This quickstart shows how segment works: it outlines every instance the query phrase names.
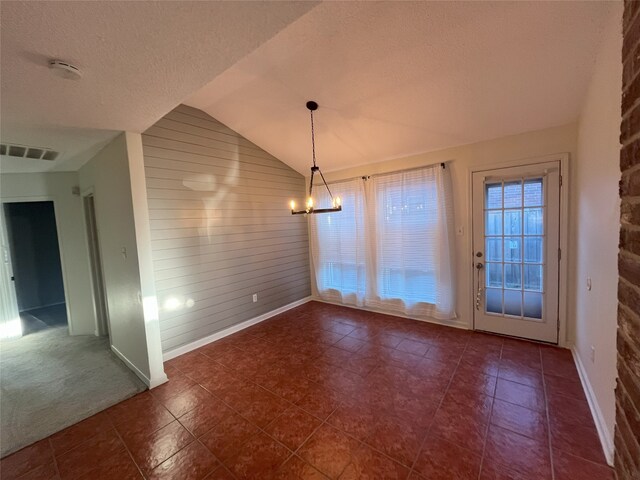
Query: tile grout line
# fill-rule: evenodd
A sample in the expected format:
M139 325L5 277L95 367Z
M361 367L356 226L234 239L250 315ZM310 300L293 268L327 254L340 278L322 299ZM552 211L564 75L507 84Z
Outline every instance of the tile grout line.
M497 390L498 376L496 376L496 384L494 388L494 395L492 396L492 400L490 412L488 419L485 437L483 441L483 445L480 462L480 469L478 473L478 479L481 477L484 466L486 451L486 447L488 439L490 427L491 427L491 421L496 400L495 394ZM500 365L504 349L504 341L503 339L500 349L500 357L498 369L498 374L500 369Z
M550 417L549 409L548 396L546 386L544 370L543 352L541 347L540 352L541 369L542 377L543 391L545 403L545 410L547 425L547 436L549 452L549 459L551 471L551 480L555 480L555 471L553 451L552 444L552 437Z
M124 448L127 453L136 467L140 473L143 479L144 479L148 478L142 470L141 466L139 465L138 464L129 448L120 434L117 430L115 426L116 425L113 425L113 429Z
M57 460L53 446L51 436L49 436L48 439L48 443L51 450L52 458L53 458L54 468L57 475L61 478L61 475L59 469ZM24 472L26 473L24 474L28 473L30 472Z
M425 443L431 432L436 415L439 410L444 402L444 399L448 391L462 359L462 358L468 347L469 339L467 339L462 354L461 354L451 375L448 383L446 388L444 389L444 393L436 409L433 417L431 421L424 437L421 443L415 458L409 470L409 474L407 478L411 476L414 472L421 477L423 476L419 472L415 472L415 466L422 451ZM428 353L428 351L424 354Z

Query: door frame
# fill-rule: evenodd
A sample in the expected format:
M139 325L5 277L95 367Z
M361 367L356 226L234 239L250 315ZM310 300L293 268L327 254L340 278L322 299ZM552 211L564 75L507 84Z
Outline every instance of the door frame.
M102 259L102 251L98 232L96 206L96 198L94 186L88 188L81 193L81 197L83 214L87 244L93 307L96 323L95 336L106 336L111 340L111 330L107 298L107 294L105 286L104 271ZM89 213L87 209L87 197L93 198L93 208L91 214L95 230L95 238L93 238L89 231L90 226L88 220ZM98 259L94 258L91 251L92 247L90 243L94 243L98 254ZM96 285L96 277L100 278L100 285Z
M61 266L66 311L67 315L67 322L69 335L73 335L73 319L71 314L67 274L66 267L66 263L64 258L63 237L59 221L60 214L56 199L52 196L26 196L24 197L4 197L0 199L0 208L4 209L5 203L21 203L44 202L52 202L53 204L56 226L56 234L58 239L59 255ZM3 219L5 222L4 228L6 228L6 219L3 214Z
M467 214L467 228L468 232L466 250L469 256L465 261L467 268L467 277L470 283L468 303L471 316L470 321L471 328L475 331L475 317L474 312L475 298L473 294L475 267L473 245L474 232L473 227L473 200L472 189L474 173L503 168L526 166L555 161L560 162L560 223L559 227L560 235L559 242L561 253L559 265L558 294L558 346L567 346L568 342L567 330L568 308L568 294L569 290L568 279L569 249L569 215L570 171L570 153L557 153L548 155L492 163L484 165L475 165L467 168L467 189L468 195Z

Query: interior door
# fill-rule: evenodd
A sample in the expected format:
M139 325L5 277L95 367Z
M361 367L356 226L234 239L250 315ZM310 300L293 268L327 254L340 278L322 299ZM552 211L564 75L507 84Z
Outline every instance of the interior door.
M474 329L552 343L558 343L559 250L560 214L560 161L475 172L472 179L473 211L474 291Z
M0 339L18 337L22 336L22 324L19 313L15 288L11 259L11 255L6 227L4 211L4 204L0 204L0 291Z

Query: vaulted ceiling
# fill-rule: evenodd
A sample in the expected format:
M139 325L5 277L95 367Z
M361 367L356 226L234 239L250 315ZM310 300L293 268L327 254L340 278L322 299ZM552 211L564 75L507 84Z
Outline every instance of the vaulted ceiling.
M317 158L322 169L328 171L570 123L577 121L590 79L603 25L611 5L599 2L324 2L220 75L185 103L202 109L305 175L311 166L309 115L304 102L316 100L320 106L315 116Z
M305 102L311 99L321 104L316 116L318 162L326 171L573 122L577 120L590 78L602 28L611 7L605 2L221 2L1 2L0 116L2 141L57 149L64 153L58 162L30 161L1 157L1 171L74 170L121 130L141 132L181 102L202 109L305 175L310 165L309 122ZM77 64L85 74L80 81L71 81L54 76L47 66L49 58L60 58Z

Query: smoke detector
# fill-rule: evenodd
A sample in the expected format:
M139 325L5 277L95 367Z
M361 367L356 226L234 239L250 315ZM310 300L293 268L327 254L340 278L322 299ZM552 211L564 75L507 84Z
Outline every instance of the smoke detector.
M82 71L77 67L68 62L54 59L49 61L49 66L53 71L57 75L61 77L66 79L77 80L82 77Z

